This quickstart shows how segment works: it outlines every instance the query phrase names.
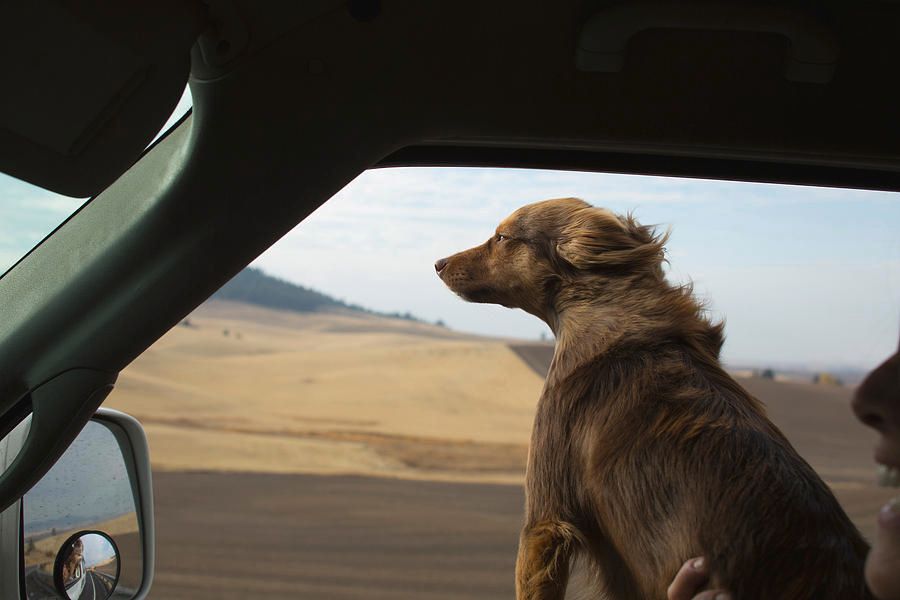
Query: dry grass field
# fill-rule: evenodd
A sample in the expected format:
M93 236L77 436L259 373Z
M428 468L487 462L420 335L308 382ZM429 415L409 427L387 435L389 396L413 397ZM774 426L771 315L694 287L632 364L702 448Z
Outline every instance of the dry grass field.
M506 341L462 335L430 325L351 314L296 314L215 300L202 306L125 370L106 405L131 413L145 425L150 442L157 496L158 566L153 598L244 598L265 593L276 597L397 598L511 597L514 554L521 510L524 461L533 413L551 350L545 345L510 346ZM749 378L740 381L768 406L769 415L830 485L866 536L873 533L874 514L889 494L872 485L871 436L849 413L850 389Z
M130 413L145 424L156 470L216 470L282 473L361 474L409 478L504 482L520 482L533 410L543 381L501 341L460 335L436 326L357 315L304 315L218 301L206 304L189 317L190 326L176 326L122 373L107 405Z

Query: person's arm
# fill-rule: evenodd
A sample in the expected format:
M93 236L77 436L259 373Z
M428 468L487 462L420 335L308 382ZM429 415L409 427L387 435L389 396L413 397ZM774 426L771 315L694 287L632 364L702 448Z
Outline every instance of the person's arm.
M706 562L702 557L687 560L681 567L667 590L667 600L731 600L731 595L721 590L710 590L700 591L708 583L709 577Z

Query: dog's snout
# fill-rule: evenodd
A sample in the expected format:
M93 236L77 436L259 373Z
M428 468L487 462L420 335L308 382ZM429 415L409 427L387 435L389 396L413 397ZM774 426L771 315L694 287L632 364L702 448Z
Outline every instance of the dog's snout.
M445 258L441 258L436 261L434 265L435 269L438 274L440 274L442 270L447 266L448 260Z

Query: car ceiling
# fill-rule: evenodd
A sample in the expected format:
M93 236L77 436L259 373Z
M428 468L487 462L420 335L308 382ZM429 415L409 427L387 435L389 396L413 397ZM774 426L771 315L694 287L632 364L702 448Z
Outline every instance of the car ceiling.
M589 152L595 153L596 168L626 169L630 158L639 170L677 171L684 164L692 174L702 175L701 158L733 159L741 177L753 176L747 163L788 163L808 166L806 179L851 166L871 177L882 171L881 188L893 185L900 149L897 114L900 4L893 2L523 2L285 1L137 2L34 0L3 5L6 88L2 101L0 143L3 171L63 194L85 196L98 193L135 161L176 104L190 71L189 49L203 30L193 61L193 77L198 84L249 69L266 69L272 89L242 89L247 111L265 110L274 93L302 108L306 93L335 94L330 110L341 111L341 94L365 95L373 99L368 111L373 119L400 117L406 122L391 142L404 150L383 164L421 163L434 164L529 161L522 149L534 149L557 167L576 157L590 166ZM619 68L596 71L578 64L587 47L618 54ZM791 74L792 61L824 71L821 77ZM568 150L568 157L553 161L547 150ZM789 178L774 167L768 179ZM670 167L652 157L675 157ZM727 167L719 165L714 176L727 176Z
M0 509L34 483L70 441L108 391L117 372L251 260L365 169L377 166L456 164L549 167L900 189L900 120L897 113L900 4L893 2L706 2L314 0L233 0L131 2L30 0L1 7L5 92L0 102L0 170L63 195L98 196L0 279L0 433L29 409L40 424L15 466L0 476ZM151 148L146 148L190 81L194 112ZM66 424L50 418L51 412L73 416Z

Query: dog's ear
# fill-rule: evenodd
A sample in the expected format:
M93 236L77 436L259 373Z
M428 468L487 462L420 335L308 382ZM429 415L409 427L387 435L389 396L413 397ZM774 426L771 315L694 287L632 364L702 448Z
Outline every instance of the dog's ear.
M664 258L664 246L669 233L658 234L653 227L640 225L631 215L619 216L605 209L587 206L572 212L561 229L556 244L556 251L560 258L574 267L581 270L613 268L662 274L661 267Z

